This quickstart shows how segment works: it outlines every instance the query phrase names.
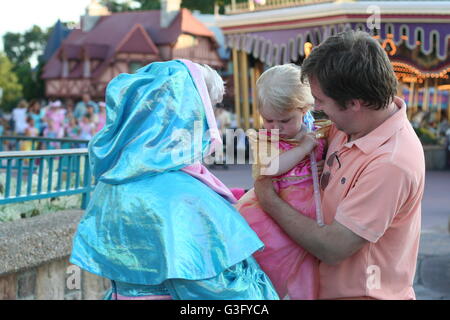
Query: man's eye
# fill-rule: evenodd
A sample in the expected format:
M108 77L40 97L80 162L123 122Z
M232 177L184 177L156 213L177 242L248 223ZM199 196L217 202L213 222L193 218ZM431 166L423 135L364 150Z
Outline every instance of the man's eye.
M266 119L267 123L272 123L274 121L272 120L267 120Z

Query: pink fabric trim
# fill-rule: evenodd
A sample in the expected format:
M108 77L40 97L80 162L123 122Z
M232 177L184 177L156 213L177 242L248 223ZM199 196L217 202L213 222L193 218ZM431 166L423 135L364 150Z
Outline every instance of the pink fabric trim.
M245 189L239 188L230 188L231 191L237 200L238 200L246 193Z
M135 297L131 297L123 296L119 294L112 294L113 301L114 300L173 300L171 296L169 295L154 295Z
M216 192L223 196L225 198L232 203L236 203L237 200L229 188L224 184L210 172L200 163L197 163L190 166L183 168L182 171L187 173L201 181Z
M205 113L211 136L211 146L208 155L215 151L217 146L222 146L222 140L219 132L209 96L208 90L201 71L193 62L183 59L179 59L182 63L186 65L198 89L203 102ZM209 187L232 203L236 203L237 201L232 192L218 179L211 173L200 163L196 163L181 170L185 172L201 181Z
M208 155L214 152L216 148L222 145L222 139L220 133L218 129L217 124L209 95L206 84L201 71L194 63L188 60L184 59L179 59L182 63L186 65L199 91L201 98L203 102L205 113L211 136L211 145L209 150Z

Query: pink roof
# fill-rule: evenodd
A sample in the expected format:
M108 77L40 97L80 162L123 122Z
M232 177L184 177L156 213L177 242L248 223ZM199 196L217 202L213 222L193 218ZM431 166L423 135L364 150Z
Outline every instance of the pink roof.
M114 56L116 52L144 52L158 55L159 51L156 46L161 45L174 44L182 33L186 33L198 36L210 37L215 42L214 34L208 29L186 9L181 9L178 15L168 28L160 28L160 11L156 10L115 13L108 16L101 17L94 28L89 32L84 32L79 29L74 30L64 41L62 45L45 66L42 79L61 78L62 63L61 59L64 55L70 59L82 60L85 53L92 59L99 59L103 61L102 65L92 75L93 79L100 75L109 62ZM77 67L69 76L69 78L79 78L81 74L81 68Z

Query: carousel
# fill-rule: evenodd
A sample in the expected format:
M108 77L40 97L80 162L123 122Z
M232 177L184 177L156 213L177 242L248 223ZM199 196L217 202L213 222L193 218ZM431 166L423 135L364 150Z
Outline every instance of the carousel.
M232 52L232 57L234 76L235 111L239 128L260 128L261 120L257 110L255 95L256 80L265 69L278 64L293 63L301 65L312 49L329 36L345 30L362 30L368 32L378 39L390 58L399 81L398 95L406 101L408 106L408 116L417 130L424 126L438 137L442 130L450 121L449 103L450 83L449 77L450 67L449 47L450 37L450 1L372 1L274 0L252 0L243 2L232 1L231 5L225 8L225 15L218 17L217 22L225 34L228 46Z

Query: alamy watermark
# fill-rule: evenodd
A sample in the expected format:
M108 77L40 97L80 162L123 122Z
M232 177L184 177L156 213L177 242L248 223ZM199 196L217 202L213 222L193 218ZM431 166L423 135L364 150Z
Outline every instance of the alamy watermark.
M380 30L381 28L381 9L379 6L375 5L370 5L365 12L371 14L366 21L366 25L369 30L375 30L373 29Z
M366 270L367 277L366 282L366 288L370 290L381 289L381 270L379 266L375 265L370 265Z
M257 163L264 167L270 163L274 169L279 168L278 157L280 153L278 146L280 139L278 129L269 130L263 129L259 130L249 129L245 131L242 129L226 129L224 134L221 136L222 141L216 141L209 146L214 148L214 153L207 155L203 155L202 149L205 141L211 140L211 138L220 134L213 135L210 130L203 132L203 126L202 122L196 121L193 126L193 130L189 130L182 128L173 131L170 137L168 145L169 146L172 163L189 165L194 163L193 154L197 157L201 155L201 162L207 165L216 164L224 164L228 165L237 164L253 164Z
M66 273L68 276L66 280L66 285L67 289L72 290L80 290L81 288L81 272L82 274L80 267L79 267L75 265L71 265L66 269Z

